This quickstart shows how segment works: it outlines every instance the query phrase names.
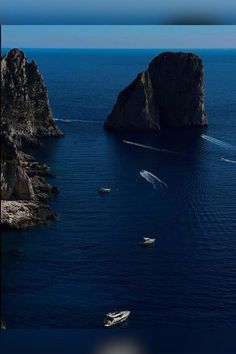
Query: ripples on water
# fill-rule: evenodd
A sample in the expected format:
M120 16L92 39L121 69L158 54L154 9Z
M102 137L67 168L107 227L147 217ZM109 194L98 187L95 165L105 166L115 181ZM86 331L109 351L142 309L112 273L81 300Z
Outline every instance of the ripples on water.
M235 100L236 94L232 79L235 75L235 51L227 52L207 51L199 52L205 64L207 109L209 118L209 128L201 130L164 130L156 135L110 134L102 130L102 122L114 103L118 92L142 70L156 53L152 51L73 51L35 51L27 54L36 59L45 78L54 112L60 127L65 133L65 138L46 142L41 150L33 153L51 166L57 177L49 181L59 186L60 192L52 201L52 206L60 215L60 220L49 226L3 234L4 257L3 285L5 289L3 299L4 316L9 328L53 327L76 328L98 328L102 326L104 314L111 310L124 308L131 310L128 328L169 326L178 327L211 328L229 326L236 326L234 300L236 289L236 237L235 204L236 196L235 175L236 171L233 163L222 163L221 159L236 161L235 152L201 138L201 134L235 145ZM141 170L150 171L169 186L165 193L159 189L154 189L138 175ZM146 249L137 246L140 236L156 236L156 246ZM109 195L99 195L96 190L104 184L112 189ZM122 140L137 145L132 148ZM59 119L72 120L68 124Z

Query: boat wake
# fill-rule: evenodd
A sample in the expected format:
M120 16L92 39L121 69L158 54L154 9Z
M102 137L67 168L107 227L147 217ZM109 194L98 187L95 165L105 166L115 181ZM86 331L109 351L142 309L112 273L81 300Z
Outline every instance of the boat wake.
M145 170L141 170L139 173L145 180L152 184L153 188L156 189L159 187L163 188L168 189L168 188L167 184L160 179L156 176L150 172L149 172Z
M67 123L72 122L72 120L68 119L63 119L55 118L55 121L59 121Z
M123 143L131 145L136 146L143 148L152 150L160 152L166 152L166 153L182 155L181 153L170 150L157 148L152 146L142 144L129 141L125 140L123 140Z
M204 134L201 134L201 137L206 140L219 146L223 148L235 150L236 148L236 147L231 144L225 142L220 140Z
M89 120L76 120L76 121L84 123L99 124L101 124L101 121Z
M221 158L221 160L227 162L231 163L236 164L236 161L224 158Z
M59 121L67 123L72 122L78 122L96 124L101 124L101 122L100 121L88 120L83 120L75 119L71 120L69 119L65 119L55 118L56 121Z

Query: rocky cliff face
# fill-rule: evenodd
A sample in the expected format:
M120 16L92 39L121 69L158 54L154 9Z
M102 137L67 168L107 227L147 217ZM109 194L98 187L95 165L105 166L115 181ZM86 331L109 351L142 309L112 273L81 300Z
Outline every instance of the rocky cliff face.
M104 124L105 129L116 131L153 131L161 129L163 127L186 127L203 126L207 125L207 119L205 111L204 100L203 65L201 60L198 56L191 53L178 53L166 52L159 55L152 60L147 70L139 74L133 82L118 95L117 101Z
M34 62L29 64L23 52L17 49L13 49L5 56L1 60L1 223L4 228L19 228L47 223L51 220L55 219L56 215L46 203L51 194L57 191L57 188L46 183L44 176L49 174L49 169L46 165L39 163L32 157L22 152L21 149L26 145L39 145L41 137L52 136L58 137L63 135L57 127L49 105L47 91L37 67Z
M17 135L18 139L22 140L22 144L38 145L41 137L52 136L58 137L62 135L61 131L56 126L49 103L47 90L37 66L34 61L28 62L23 52L18 49L12 49L8 54L2 57L1 62L1 112L2 124L4 124L4 130L10 130L12 135Z

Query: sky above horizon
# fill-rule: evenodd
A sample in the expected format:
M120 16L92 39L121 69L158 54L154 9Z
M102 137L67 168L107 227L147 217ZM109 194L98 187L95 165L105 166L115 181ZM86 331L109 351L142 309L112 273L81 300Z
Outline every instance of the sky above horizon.
M210 26L201 25L193 26L171 26L163 25L153 26L145 25L141 26L133 25L75 25L77 26L47 25L21 25L17 26L14 25L2 26L2 48L12 48L16 47L23 48L210 48L236 48L236 25L228 26L216 25Z
M111 24L124 25L139 24L143 25L172 24L236 24L236 4L235 0L226 0L222 1L212 0L145 0L63 0L42 0L38 1L26 0L3 0L0 15L0 23L3 24L64 24L73 25L77 24L84 25L107 25Z

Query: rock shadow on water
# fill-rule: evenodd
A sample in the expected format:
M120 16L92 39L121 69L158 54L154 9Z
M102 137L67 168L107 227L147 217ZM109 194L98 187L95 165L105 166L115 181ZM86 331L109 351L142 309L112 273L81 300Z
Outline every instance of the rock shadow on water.
M192 154L193 156L197 155L200 151L201 141L201 134L205 133L208 128L201 127L193 129L189 128L166 128L161 130L154 133L143 133L121 132L116 133L112 132L106 132L109 144L119 145L125 141L137 144L146 145L147 149L148 148L160 149L159 153L166 152L175 152L178 154L188 155ZM142 150L142 147L136 146L132 146L133 150L140 151Z

